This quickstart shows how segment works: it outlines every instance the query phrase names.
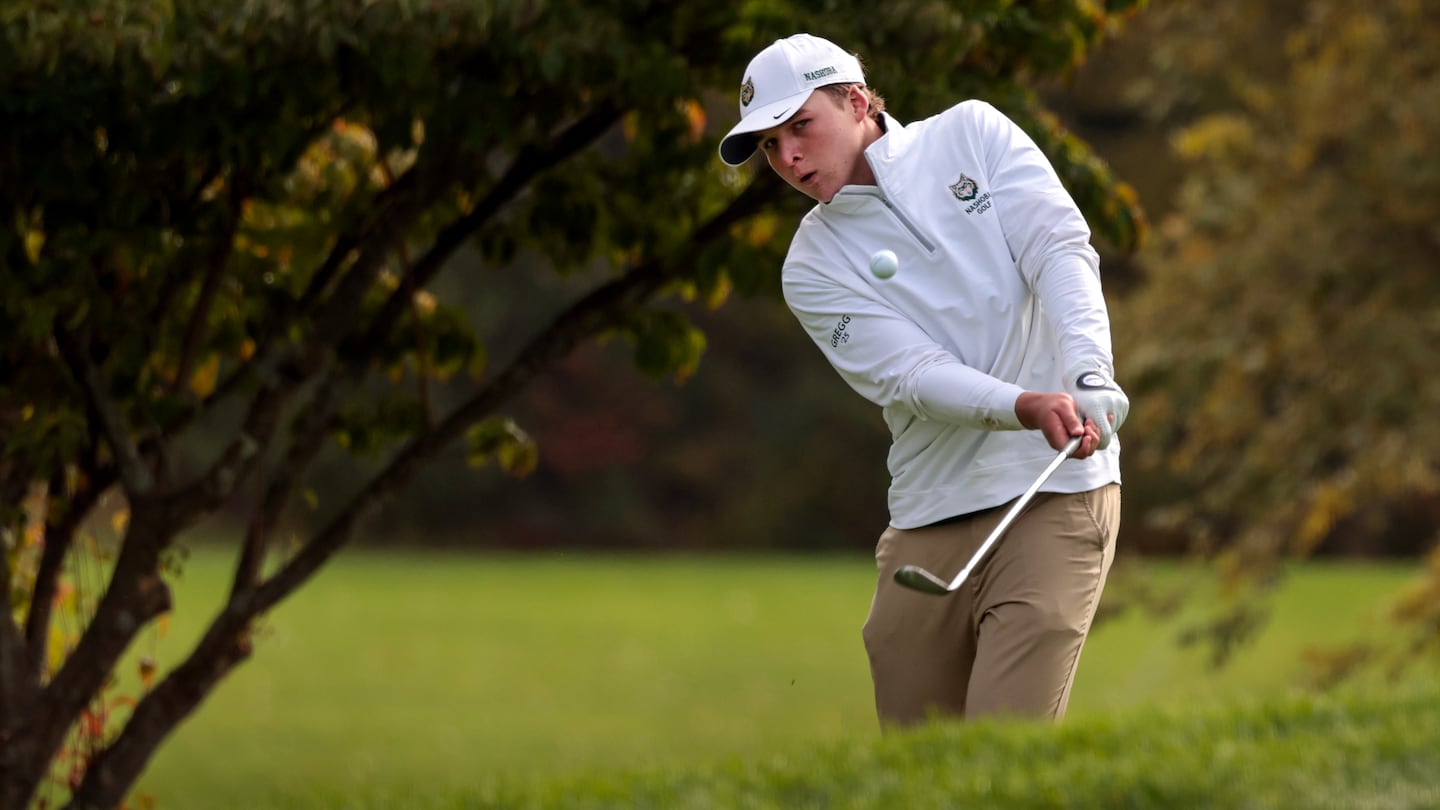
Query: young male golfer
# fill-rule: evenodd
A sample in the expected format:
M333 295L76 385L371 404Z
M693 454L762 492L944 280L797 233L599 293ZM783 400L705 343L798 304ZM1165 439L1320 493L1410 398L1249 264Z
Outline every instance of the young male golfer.
M909 725L936 713L957 717L1002 714L1059 719L1065 712L1078 660L1111 564L1120 512L1119 430L1129 403L1114 381L1108 316L1087 224L1035 143L993 106L968 100L934 117L903 126L883 109L883 99L866 85L859 59L826 40L799 33L764 48L747 66L740 89L740 121L721 142L720 155L728 165L741 165L758 149L785 182L820 203L800 222L781 272L786 303L843 380L880 408L891 431L889 525L877 542L878 584L863 632L882 724ZM945 598L905 590L891 579L896 568L910 563L949 576L961 569L1006 511L1073 435L1084 439L962 588ZM898 261L871 270L872 256L890 250Z

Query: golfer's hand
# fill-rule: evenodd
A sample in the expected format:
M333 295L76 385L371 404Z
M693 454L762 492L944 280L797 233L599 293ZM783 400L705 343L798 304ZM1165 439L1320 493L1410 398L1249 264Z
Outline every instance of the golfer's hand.
M1067 391L1073 396L1081 417L1094 422L1099 431L1099 450L1108 447L1115 434L1119 430L1128 414L1129 399L1107 372L1097 364L1087 362L1072 366L1065 378Z
M1082 421L1078 414L1075 398L1065 393L1048 393L1024 392L1017 398L1014 410L1023 427L1041 431L1052 448L1060 451L1073 436L1083 436L1082 441L1071 457L1081 459L1088 457L1100 446L1100 432L1093 420Z

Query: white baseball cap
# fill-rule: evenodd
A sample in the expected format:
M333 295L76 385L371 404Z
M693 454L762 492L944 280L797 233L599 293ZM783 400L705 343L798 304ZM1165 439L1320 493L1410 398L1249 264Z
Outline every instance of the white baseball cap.
M793 115L815 89L826 85L866 81L859 60L829 41L809 34L800 33L774 42L753 58L747 67L739 98L740 120L721 141L719 152L722 160L729 166L739 166L749 159L758 144L754 133L779 125Z

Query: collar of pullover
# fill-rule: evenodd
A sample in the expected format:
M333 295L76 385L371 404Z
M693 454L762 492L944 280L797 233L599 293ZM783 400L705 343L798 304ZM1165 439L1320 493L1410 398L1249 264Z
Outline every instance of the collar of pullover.
M887 167L901 156L910 140L910 134L901 123L888 113L881 112L885 125L885 133L865 150L865 156L878 180ZM822 203L820 207L842 212L851 211L872 201L883 198L883 193L879 187L868 185L848 185L841 188L829 203Z

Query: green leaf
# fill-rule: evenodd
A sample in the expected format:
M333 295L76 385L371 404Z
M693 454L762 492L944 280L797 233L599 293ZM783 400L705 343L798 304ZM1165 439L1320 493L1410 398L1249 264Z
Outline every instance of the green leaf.
M466 433L467 453L467 463L475 467L484 466L494 459L504 471L515 477L524 477L532 473L538 463L539 453L537 443L510 417L492 417L472 426Z
M703 333L692 325L681 313L669 310L639 312L630 319L624 331L634 344L634 360L639 369L657 379L673 375L677 382L683 382L695 372L706 348L706 340Z

